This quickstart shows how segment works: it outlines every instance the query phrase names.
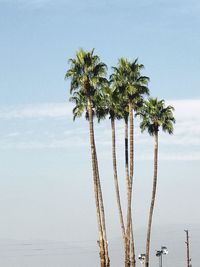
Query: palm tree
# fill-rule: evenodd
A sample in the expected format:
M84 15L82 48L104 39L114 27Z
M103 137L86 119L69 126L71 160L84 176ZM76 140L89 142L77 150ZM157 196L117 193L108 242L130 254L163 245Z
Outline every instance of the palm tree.
M170 106L165 107L165 101L160 99L160 101L156 98L151 98L146 102L142 108L138 113L142 119L140 126L142 132L147 130L150 135L154 137L155 142L154 149L154 169L153 182L151 202L150 206L148 224L146 243L146 252L145 267L149 267L150 239L151 241L151 230L153 214L156 194L157 184L158 157L158 135L161 127L164 132L170 133L168 134L173 134L173 124L175 123L175 119L173 115L174 107Z
M118 66L113 68L114 72L112 78L119 87L122 94L124 100L128 105L128 110L130 133L130 169L128 171L127 148L128 144L126 140L127 140L127 114L125 120L125 149L126 165L127 187L127 196L128 200L127 209L127 216L126 239L126 267L135 266L135 253L133 235L132 210L132 195L133 187L134 165L134 116L133 111L137 110L139 106L141 106L143 102L143 96L150 93L147 86L149 78L141 75L141 72L144 67L143 65L138 63L138 58L132 62L128 61L127 59L121 58L118 63Z
M109 262L110 262L108 254L108 246L106 230L105 219L105 214L104 209L103 198L100 180L99 175L98 163L97 159L96 148L95 146L95 167L97 178L97 182L99 201L99 205L101 213L102 219L102 226L103 238L104 242L105 256L106 266L109 266ZM85 96L79 91L80 92L75 92L71 98L70 97L70 101L75 103L75 107L73 109L73 117L74 121L77 117L81 117L85 110L85 117L88 121L88 116L87 105L85 105ZM95 95L93 98L93 106L99 105L98 102L99 102L99 98L98 95L100 94L95 94ZM93 117L97 112L96 110L95 112L93 108Z
M117 203L122 234L123 239L125 245L125 228L121 203L120 192L118 178L117 166L116 151L116 138L115 123L116 119L120 119L122 118L121 113L121 109L119 96L118 92L114 86L107 86L102 89L102 90L99 95L99 97L96 103L96 113L98 120L99 121L103 119L108 115L110 120L111 120L112 138L112 152L113 168L114 180L116 196Z
M75 59L69 59L70 68L67 72L65 78L71 78L71 85L70 92L72 95L72 101L75 101L76 105L74 109L74 118L80 117L83 111L86 110L86 116L89 122L90 142L92 163L92 167L94 188L95 200L97 215L97 219L99 235L100 257L101 263L101 267L105 267L109 266L109 258L108 254L106 234L103 201L101 190L98 168L98 162L97 158L95 141L94 132L93 117L94 113L94 101L95 96L102 86L107 81L105 77L107 68L105 64L101 62L99 57L94 54L94 48L91 52L87 52L81 49L76 53Z

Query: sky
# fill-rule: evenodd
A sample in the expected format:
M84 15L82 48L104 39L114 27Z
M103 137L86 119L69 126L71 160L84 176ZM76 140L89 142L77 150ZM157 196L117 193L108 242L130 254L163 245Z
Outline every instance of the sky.
M192 224L199 224L200 217L197 212L199 200L200 122L200 95L199 91L200 77L199 73L200 65L200 34L199 1L159 0L124 1L118 0L97 1L63 0L0 0L0 163L0 212L1 216L0 231L0 240L47 240L75 242L83 242L97 239L96 218L93 197L93 190L87 122L83 119L73 122L71 111L73 107L69 100L69 81L64 81L64 76L69 66L68 59L73 58L79 47L89 50L95 47L95 51L108 66L108 74L121 56L131 59L138 58L145 66L144 74L150 77L151 96L166 99L166 103L175 106L176 125L174 135L160 134L159 153L159 174L158 193L154 221L155 225L159 226L180 224L186 227ZM153 139L146 134L140 134L138 119L136 125L136 167L134 198L135 230L145 229L151 191L153 164ZM108 227L108 234L110 241L121 236L115 200L111 160L111 134L109 121L105 121L100 124L95 123L95 130ZM121 191L125 208L124 160L123 155L123 122L117 122L117 152ZM4 263L4 267L9 267L9 263Z

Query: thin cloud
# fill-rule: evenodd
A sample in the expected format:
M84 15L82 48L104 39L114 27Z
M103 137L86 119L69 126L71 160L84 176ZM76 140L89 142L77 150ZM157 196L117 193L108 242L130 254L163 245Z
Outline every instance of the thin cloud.
M37 119L46 118L51 118L72 117L72 105L69 103L42 103L44 104L27 105L11 107L4 107L0 108L0 119L28 119L39 118Z
M0 141L0 147L6 149L42 149L46 148L51 149L59 148L68 149L72 149L72 147L83 148L89 145L88 132L88 125L84 119L73 124L72 117L72 111L73 105L70 103L46 103L42 104L0 108L0 119L5 121L0 125L4 125L1 132ZM200 100L169 100L166 103L175 107L175 112L176 122L174 135L170 136L160 132L159 144L161 160L200 160L200 116ZM139 127L139 118L136 124L135 141L137 160L148 160L152 159L153 147L153 138L146 133L141 134ZM95 133L98 151L103 155L110 154L111 142L110 122L105 121L100 124L95 124ZM116 133L118 152L119 157L123 155L124 143L124 126L123 121L116 123L117 132Z
M2 1L3 3L19 5L34 7L41 7L54 1L50 0L0 0L0 4Z
M88 0L85 2L84 2L80 0L73 0L75 1L67 0L59 0L55 1L51 0L0 0L0 3L3 3L16 5L24 7L35 8L41 8L50 5L56 5L56 6L60 4L66 5L70 5L70 6L74 5L78 5L82 4L83 6L86 5L94 4L94 1L90 0Z
M171 105L175 107L175 116L176 116L178 120L185 120L189 118L192 119L199 119L200 109L200 100L169 100L171 101L166 101L167 105Z

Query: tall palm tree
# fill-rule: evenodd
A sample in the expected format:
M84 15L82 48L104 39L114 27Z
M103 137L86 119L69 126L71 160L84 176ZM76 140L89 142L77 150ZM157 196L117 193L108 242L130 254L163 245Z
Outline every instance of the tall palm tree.
M154 137L154 169L153 182L151 202L150 206L148 224L146 243L146 252L145 267L149 267L149 259L150 247L151 233L152 221L155 201L157 185L158 158L158 138L160 127L165 132L170 133L168 134L173 134L173 124L175 123L175 119L173 115L174 107L170 106L165 107L165 100L159 100L156 98L151 98L146 102L142 108L137 114L141 116L142 121L140 125L142 132L147 130L150 135Z
M127 216L126 239L126 267L132 266L134 267L136 262L135 258L135 254L133 233L132 210L132 195L133 187L134 165L134 116L133 111L137 110L138 106L140 106L143 101L143 97L145 94L149 94L149 90L147 86L149 78L141 75L141 71L143 70L144 66L138 63L138 58L132 62L128 61L127 59L121 58L118 63L118 66L113 68L114 72L112 78L118 85L123 96L124 101L128 103L128 107L130 134L130 170L127 169L128 163L126 158L126 165L127 187L127 196L128 200L127 207ZM125 140L127 140L127 119L125 119ZM127 151L126 153L126 157L127 159Z
M114 86L105 86L101 91L99 95L99 97L96 104L96 114L98 118L98 122L99 121L103 119L108 115L110 120L111 120L112 138L112 152L113 168L114 180L116 196L117 203L122 234L123 239L125 245L125 228L123 214L121 203L120 191L119 187L118 176L117 168L116 149L116 138L115 123L116 119L122 119L121 112L120 100L118 92Z
M108 250L108 246L106 230L105 219L105 214L104 209L103 198L100 180L99 175L98 163L97 159L96 148L95 146L95 167L97 178L97 182L99 201L99 205L101 213L102 221L102 229L104 244L105 254L105 258L106 266L109 266L110 260L109 261ZM77 117L81 117L84 112L85 112L85 117L88 121L88 116L87 105L85 105L86 101L85 100L85 96L81 93L83 92L78 91L77 93L76 91L70 99L70 101L75 103L75 107L73 109L73 117L74 121ZM99 106L99 99L98 95L100 94L95 94L95 96L93 98L93 106ZM94 116L97 114L97 111L93 109L92 111Z
M70 93L73 95L72 98L76 103L76 107L74 109L74 118L81 117L82 111L86 110L86 115L88 119L89 123L90 142L92 163L93 180L94 186L95 202L96 206L99 237L101 267L105 267L109 266L109 258L108 254L107 245L105 223L104 210L101 192L100 182L98 169L98 165L94 133L93 117L94 113L94 101L95 96L102 86L107 81L105 77L107 68L105 64L101 62L98 56L94 54L94 49L89 52L80 49L76 54L75 59L69 59L70 67L66 74L65 78L70 78L71 80ZM103 217L102 215L101 208L103 212Z

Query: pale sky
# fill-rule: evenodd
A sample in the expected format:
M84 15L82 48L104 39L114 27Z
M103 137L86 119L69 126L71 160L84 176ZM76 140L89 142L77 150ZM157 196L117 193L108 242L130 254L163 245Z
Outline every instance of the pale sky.
M69 93L69 82L64 81L64 75L68 67L67 61L81 47L87 50L94 48L96 52L108 66L110 72L111 67L117 63L118 58L123 56L132 59L138 58L145 66L144 74L150 77L151 81L149 85L152 96L166 99L167 103L175 107L176 124L174 136L160 135L158 194L154 219L155 225L199 223L200 217L198 211L199 205L200 119L200 95L199 91L200 77L200 56L199 52L200 42L200 4L198 0L184 1L175 0L171 1L158 0L152 1L110 1L18 0L0 0L0 29L1 33L0 50L0 149L0 212L1 216L0 231L0 239L12 239L23 240L36 239L74 241L97 240L96 216L94 206L92 180L87 122L82 119L73 122L71 113L72 105L68 103ZM152 162L153 150L153 139L146 134L141 134L137 125L136 134L136 169L134 198L135 228L139 229L146 226L151 188L153 166ZM111 160L111 136L109 120L96 126L96 135L102 184L104 192L109 239L117 238L121 235L115 200ZM123 125L120 121L117 125L117 138L120 182L123 198L125 199L123 144Z

